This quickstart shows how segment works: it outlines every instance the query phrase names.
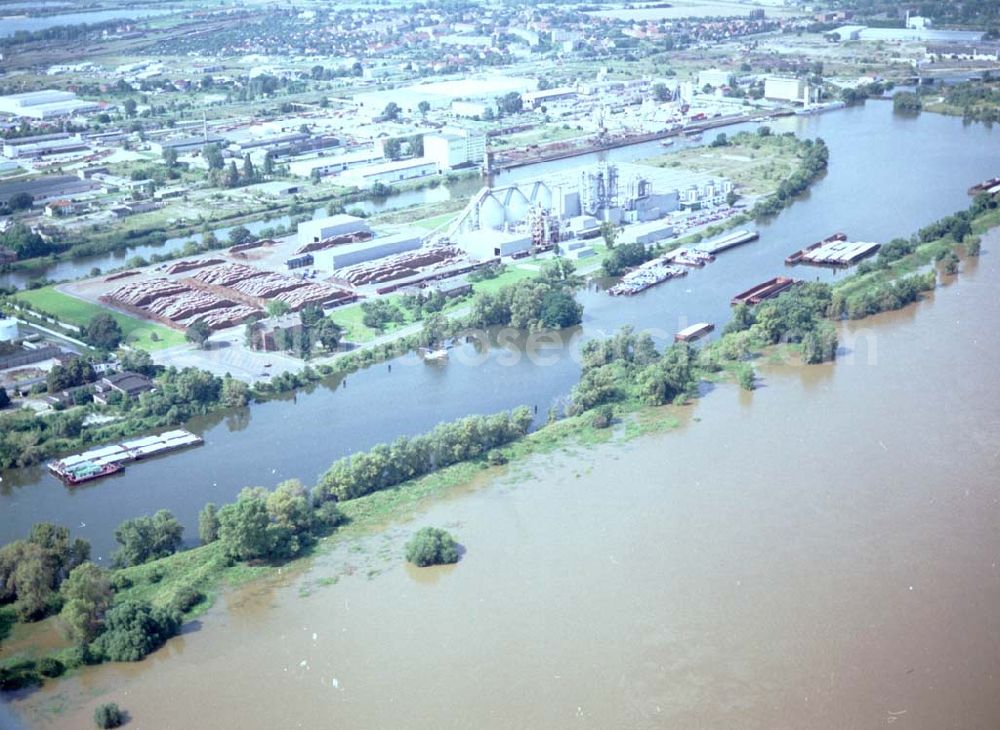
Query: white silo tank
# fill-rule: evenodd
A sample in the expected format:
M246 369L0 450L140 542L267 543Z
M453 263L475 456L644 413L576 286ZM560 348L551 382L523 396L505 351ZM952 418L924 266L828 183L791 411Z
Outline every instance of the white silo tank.
M531 202L535 203L545 210L550 210L552 207L553 194L546 184L540 181L533 186L531 197Z
M18 338L18 326L16 320L9 318L0 318L0 342L9 342Z
M506 214L507 222L512 224L521 222L526 218L530 209L530 204L527 198L516 186L508 191L506 202Z
M480 205L479 212L480 227L498 230L503 229L505 221L505 212L503 204L491 194L484 198Z

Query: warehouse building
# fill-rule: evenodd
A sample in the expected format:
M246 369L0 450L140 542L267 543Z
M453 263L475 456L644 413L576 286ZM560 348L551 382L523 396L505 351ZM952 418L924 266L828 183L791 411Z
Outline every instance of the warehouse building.
M201 150L206 144L217 144L221 146L225 145L226 141L223 137L217 135L208 134L191 137L188 137L164 140L150 143L150 149L154 152L162 154L167 149L174 149L178 154L182 154Z
M15 195L19 193L26 193L32 196L35 205L43 204L51 200L63 198L69 198L101 189L99 184L89 180L82 180L74 175L47 175L38 178L0 183L0 202L6 203Z
M456 131L449 130L438 133L425 134L423 138L424 146L424 156L437 163L440 171L447 171L457 167L482 164L485 157L485 135L465 130Z
M89 149L88 145L79 134L72 135L67 133L56 133L4 140L3 145L3 156L9 159L28 158L35 158L48 155L65 153Z
M700 71L698 75L698 83L699 87L703 87L707 85L717 88L732 86L734 78L734 73L717 68Z
M377 237L367 241L345 244L313 252L314 267L322 271L333 271L357 264L421 248L423 232L416 230L408 230L391 235Z
M527 233L508 232L485 228L480 230L467 232L460 235L457 240L458 245L470 255L482 260L498 257L504 257L529 252L532 245L532 236Z
M310 178L315 174L322 176L337 174L358 167L385 160L381 153L373 148L364 148L341 154L317 156L291 160L288 164L290 174L305 178Z
M766 99L772 100L804 103L809 100L810 86L806 80L788 77L766 77L765 82L764 95Z
M299 247L311 243L316 243L332 237L361 231L370 233L371 229L364 219L345 214L341 214L299 223L297 230Z
M439 173L438 163L425 157L410 159L371 165L355 169L342 174L339 179L340 183L346 186L352 186L362 189L368 189L379 183L386 186L414 179L435 175Z
M78 99L75 93L67 91L51 90L40 91L0 96L0 112L19 117L27 117L37 119L47 119L98 110L101 106L96 103Z

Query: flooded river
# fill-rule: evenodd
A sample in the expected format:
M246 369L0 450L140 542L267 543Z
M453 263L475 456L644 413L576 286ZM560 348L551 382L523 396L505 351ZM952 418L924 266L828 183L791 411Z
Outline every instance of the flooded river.
M876 728L992 730L999 716L1000 538L1000 382L994 374L1000 340L992 335L1000 275L1000 235L992 234L979 261L964 262L962 275L913 308L842 327L844 351L836 364L804 368L763 364L761 389L749 394L727 384L681 412L682 425L673 432L532 459L513 473L492 475L428 507L412 520L350 543L319 559L306 575L229 594L190 632L140 664L103 666L47 687L13 703L32 728L86 728L96 703L115 700L130 712L137 727L172 728L591 728ZM449 527L468 551L457 566L419 571L403 565L403 541L424 524Z
M882 241L914 232L919 227L968 205L967 187L1000 171L1000 129L933 114L910 117L895 116L888 103L870 102L866 106L822 115L779 120L774 127L825 138L831 150L830 170L803 198L761 229L761 240L725 253L712 265L633 297L615 298L593 291L579 294L585 308L583 327L564 334L567 346L556 349L534 346L526 357L523 338L479 353L471 343L453 353L449 363L431 367L409 359L350 375L346 387L335 378L297 395L186 424L205 438L205 446L130 466L120 475L70 490L41 468L6 471L0 484L0 544L23 536L34 522L51 519L94 543L95 556L106 558L114 548L113 531L124 520L162 508L171 509L186 526L189 539L197 535L197 513L207 501L228 502L246 485L272 486L293 476L311 485L333 460L347 454L472 413L489 413L523 404L537 405L541 416L565 397L580 374L574 354L580 337L612 333L625 324L656 330L666 339L688 324L702 320L723 324L728 318L730 297L756 283L789 272L782 260L790 252L841 229L853 239ZM611 159L635 159L662 151L654 142L647 151L622 149L604 153ZM843 273L800 266L794 275L830 279ZM529 167L502 174L501 183L529 175ZM536 175L550 168L536 165Z

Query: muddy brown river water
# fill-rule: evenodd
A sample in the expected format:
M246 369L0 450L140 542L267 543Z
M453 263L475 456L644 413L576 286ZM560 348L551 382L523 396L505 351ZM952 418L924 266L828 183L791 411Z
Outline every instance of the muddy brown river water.
M1000 234L992 233L979 260L963 261L963 273L916 307L844 326L840 362L822 366L761 365L762 387L750 394L724 384L681 414L682 426L670 432L538 457L435 502L412 520L344 545L317 560L307 573L229 593L186 634L140 664L100 666L18 699L11 705L31 728L89 728L94 705L114 700L129 711L135 728L646 728L867 728L992 730L1000 724L1000 380L996 375ZM417 570L403 565L403 541L425 523L449 527L468 550L457 567Z

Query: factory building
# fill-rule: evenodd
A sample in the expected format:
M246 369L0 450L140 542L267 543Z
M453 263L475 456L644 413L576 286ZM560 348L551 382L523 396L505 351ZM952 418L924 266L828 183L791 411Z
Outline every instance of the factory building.
M545 104L557 101L575 98L578 90L574 87L559 87L550 89L532 91L521 94L522 103L525 108L530 109L536 109Z
M367 241L339 245L328 249L323 249L313 252L314 267L322 271L333 271L357 264L418 249L422 246L423 231L409 230L386 236L380 236Z
M323 176L337 174L350 169L385 160L380 152L372 148L363 148L358 150L336 155L328 155L295 159L289 162L289 172L293 175L310 179L315 173Z
M439 168L436 162L425 157L417 158L371 165L355 169L342 174L339 179L340 183L346 186L352 186L362 189L368 189L379 183L386 186L414 179L439 174Z
M337 236L361 231L370 233L371 229L364 219L344 214L331 216L299 223L297 229L299 247L311 243L317 243L323 240Z
M729 180L711 178L702 174L624 163L593 166L560 172L539 180L495 188L483 187L450 225L447 234L472 255L483 257L485 251L497 255L512 255L528 249L545 250L556 246L567 255L582 257L593 253L585 246L570 246L567 241L594 238L600 235L600 224L605 221L635 229L627 239L647 243L664 239L674 234L674 227L662 219L678 210L723 205L733 188ZM518 241L530 240L527 249Z
M74 175L45 175L37 178L0 183L0 202L6 203L10 198L19 193L26 193L31 195L35 205L40 205L52 200L63 198L70 198L92 192L101 188L99 184L89 180L82 180Z
M65 153L88 149L88 145L79 134L72 135L67 133L56 133L4 140L3 145L3 156L9 159L28 158L35 158L48 155Z
M467 232L458 237L457 243L464 250L473 257L483 260L498 257L505 257L529 252L533 243L531 235L524 233L510 232L488 229L482 229L477 231Z
M16 340L18 337L18 327L17 320L0 315L0 342L10 342Z
M150 149L154 152L161 154L167 149L174 149L178 154L182 154L201 150L206 144L217 144L221 146L225 145L226 141L223 137L216 135L207 134L198 136L164 140L149 143Z
M698 83L699 87L703 87L707 85L717 88L732 86L734 78L733 72L718 69L701 70L698 75Z
M19 117L27 117L37 119L47 119L98 110L101 106L96 103L78 99L75 93L67 91L51 90L40 91L0 96L0 112Z
M807 80L788 77L766 77L765 82L764 95L766 99L773 100L805 103L809 100L810 88Z
M485 156L485 135L463 130L458 132L452 131L442 131L441 133L425 134L423 138L425 158L435 161L441 171L447 171L457 167L482 164Z

